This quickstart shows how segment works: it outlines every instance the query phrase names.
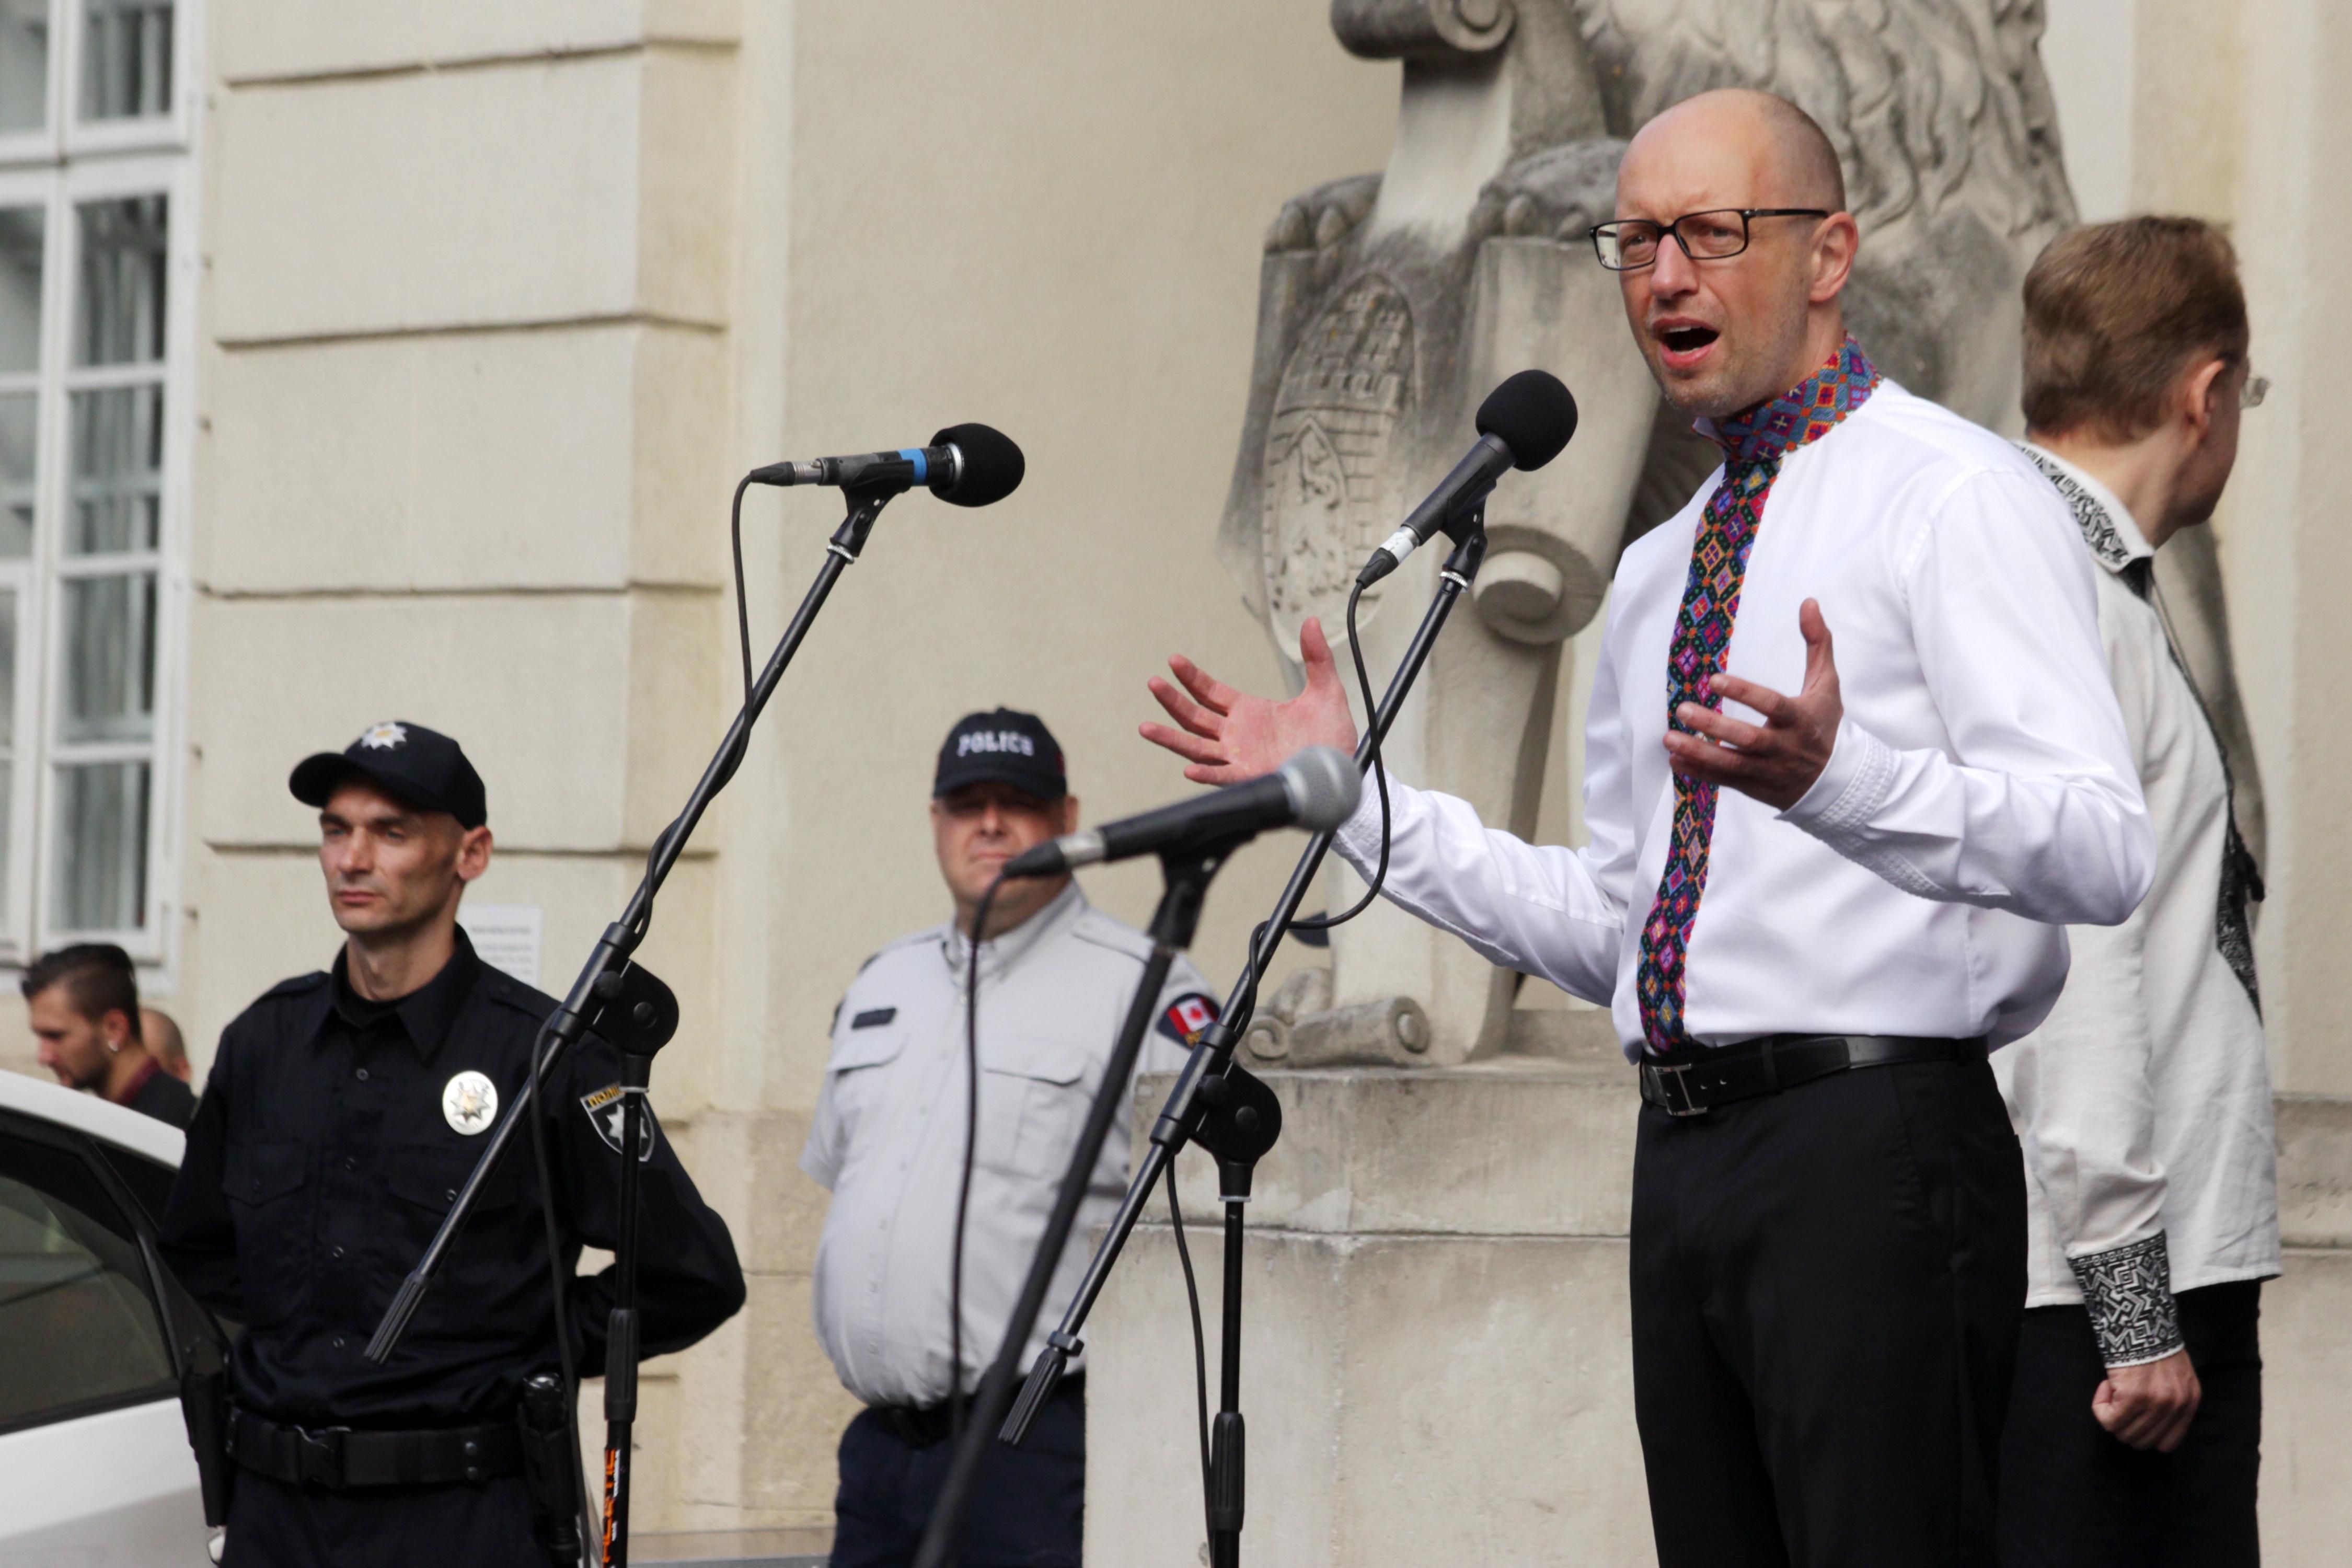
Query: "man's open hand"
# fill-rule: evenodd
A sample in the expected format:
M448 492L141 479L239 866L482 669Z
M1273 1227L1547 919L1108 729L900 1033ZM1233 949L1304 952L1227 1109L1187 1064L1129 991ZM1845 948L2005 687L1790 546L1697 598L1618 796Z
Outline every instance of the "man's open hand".
M1831 756L1843 711L1830 634L1817 601L1807 598L1800 607L1800 628L1809 649L1802 691L1793 698L1726 673L1711 678L1711 690L1763 714L1763 727L1746 723L1695 703L1682 703L1674 717L1696 734L1669 729L1664 741L1674 773L1734 789L1783 811L1796 804L1821 776Z
M1171 658L1170 667L1180 686L1157 676L1147 683L1152 694L1181 730L1150 721L1139 726L1142 736L1186 759L1185 778L1199 784L1229 784L1270 773L1307 745L1325 745L1352 754L1358 736L1329 647L1317 618L1308 618L1302 626L1299 649L1307 678L1300 695L1282 703L1240 692L1215 679L1181 655Z
M2101 1426L2120 1441L2136 1449L2171 1452L2180 1445L2201 1400L2201 1388L2185 1348L2151 1363L2111 1369L2094 1395L2093 1414Z

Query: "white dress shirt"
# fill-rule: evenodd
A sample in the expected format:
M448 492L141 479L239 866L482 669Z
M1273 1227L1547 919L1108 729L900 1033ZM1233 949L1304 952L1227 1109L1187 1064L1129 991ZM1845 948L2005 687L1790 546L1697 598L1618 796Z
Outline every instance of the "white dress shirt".
M959 1178L965 1141L965 987L969 942L950 922L898 941L869 959L847 991L833 1022L833 1050L801 1168L834 1192L819 1246L813 1290L815 1330L846 1389L870 1405L936 1405L950 1394L950 1279ZM1091 907L1074 883L1027 921L982 946L979 1037L982 1073L976 1162L968 1205L962 1303L964 1393L972 1392L997 1351L1150 950L1148 937ZM1130 1117L1115 1119L1023 1363L1034 1363L1084 1273L1094 1230L1109 1219L1127 1184ZM1161 995L1138 1070L1181 1068L1188 1051L1182 1037L1213 1018L1215 1007L1197 970L1180 956Z
M2204 709L2173 650L2158 599L2135 593L2126 574L2154 555L2127 510L2102 483L2053 455L2034 450L2074 510L2098 574L2099 626L2157 836L2156 882L2137 910L2118 927L2073 931L2073 973L2042 1026L1996 1058L1996 1070L2024 1147L2029 1176L2029 1306L2089 1302L2103 1356L2111 1367L2153 1361L2180 1347L2169 1300L2138 1279L2173 1291L2276 1275L2280 1268L2273 1114L2264 1037L2255 1001L2216 936L2231 822L2224 758Z
M1787 455L1761 513L1725 668L1784 694L1801 691L1806 661L1798 606L1817 597L1832 636L1845 714L1825 772L1785 813L1727 788L1719 792L1707 878L1688 943L1685 986L1688 1033L1708 1046L1786 1031L2015 1039L2039 1023L2062 988L2068 963L2063 924L2120 922L2149 885L2153 837L2098 637L2093 569L2055 490L2010 443L1888 382L1826 436ZM1393 838L1386 896L1494 960L1609 1004L1628 1058L1639 1057L1643 1034L1635 985L1641 935L1668 853L1675 797L1665 749L1668 656L1696 529L1721 472L1677 515L1631 545L1618 567L1589 712L1584 849L1533 846L1482 825L1464 801L1391 784ZM1370 791L1337 841L1348 860L1368 875L1379 850L1380 805Z

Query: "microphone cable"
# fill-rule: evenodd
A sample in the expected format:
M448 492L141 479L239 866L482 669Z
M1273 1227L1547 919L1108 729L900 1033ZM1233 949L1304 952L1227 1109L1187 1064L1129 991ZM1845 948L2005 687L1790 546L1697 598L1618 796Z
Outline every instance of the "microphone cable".
M965 1048L967 1077L965 1099L965 1136L961 1163L952 1242L950 1287L951 1385L949 1396L951 1442L961 1443L964 1421L962 1338L962 1289L967 1214L975 1164L979 1100L980 1055L976 1037L981 945L992 908L1005 879L1000 872L978 901L968 945L965 1006Z
M1381 832L1377 868L1362 897L1344 912L1293 919L1287 929L1324 932L1358 917L1371 905L1382 888L1389 868L1391 850L1391 804L1386 777L1377 706L1357 626L1359 604L1365 586L1360 583L1350 592L1345 610L1345 624L1352 662L1366 712L1366 721L1371 738L1369 760L1381 805ZM1271 957L1270 950L1253 971L1252 998L1254 1004L1257 973Z
M531 1144L547 1246L559 1366L565 1396L565 1407L572 1426L577 1428L580 1383L572 1344L572 1327L567 1308L568 1295L561 1241L562 1227L555 1203L544 1126L547 1109L544 1051L553 1015L542 1023L531 1047ZM581 1530L581 1551L589 1562L602 1560L595 1544L603 1539L598 1521L591 1513L583 1457L576 1440L567 1445L572 1463L576 1527Z

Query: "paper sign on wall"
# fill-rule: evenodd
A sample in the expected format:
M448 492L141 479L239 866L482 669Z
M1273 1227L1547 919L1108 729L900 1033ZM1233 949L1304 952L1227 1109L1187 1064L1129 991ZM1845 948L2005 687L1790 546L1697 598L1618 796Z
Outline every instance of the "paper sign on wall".
M457 917L481 960L529 985L538 986L542 941L542 911L540 906L461 904Z

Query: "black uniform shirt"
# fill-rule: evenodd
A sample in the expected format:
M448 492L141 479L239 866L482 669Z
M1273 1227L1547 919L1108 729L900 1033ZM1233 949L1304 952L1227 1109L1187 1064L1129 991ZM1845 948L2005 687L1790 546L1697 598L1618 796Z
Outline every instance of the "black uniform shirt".
M197 1099L186 1084L154 1064L135 1089L121 1103L125 1108L166 1122L173 1127L185 1129L191 1122Z
M349 989L343 965L279 984L228 1026L201 1099L164 1223L161 1250L176 1273L215 1310L247 1326L232 1354L233 1390L241 1406L282 1421L383 1428L444 1426L509 1418L522 1377L556 1364L544 1231L528 1129L520 1129L387 1365L370 1363L362 1352L406 1272L415 1265L484 1147L498 1117L456 1081L462 1073L486 1076L503 1110L528 1079L530 1048L555 1001L481 963L461 929L454 959L426 985L393 1004L368 1003ZM677 1351L701 1338L743 1305L745 1286L730 1237L656 1128L643 1156L638 1306L644 1354ZM610 1248L618 1235L618 1052L591 1036L557 1065L541 1110L569 1277L583 1243ZM613 1285L611 1268L567 1292L582 1376L600 1373Z

